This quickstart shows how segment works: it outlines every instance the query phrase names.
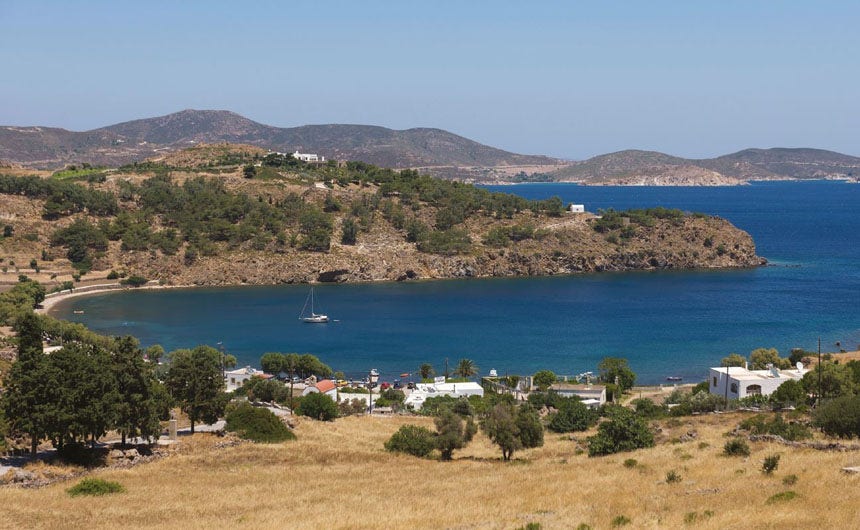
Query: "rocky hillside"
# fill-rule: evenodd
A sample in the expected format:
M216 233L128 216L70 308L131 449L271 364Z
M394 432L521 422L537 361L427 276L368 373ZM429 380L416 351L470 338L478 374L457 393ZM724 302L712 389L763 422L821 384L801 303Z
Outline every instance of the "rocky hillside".
M591 185L703 185L710 186L743 184L752 180L788 180L837 178L849 180L860 175L860 158L824 150L775 148L771 149L749 149L711 159L684 159L657 152L630 150L602 155L555 170L547 175L547 180L574 182Z
M581 272L732 267L750 267L763 264L749 235L722 219L662 209L605 213L601 219L592 214L567 214L558 198L536 202L428 177L362 165L343 167L278 167L279 161L267 157L250 179L242 157L260 156L252 147L237 146L231 150L196 148L170 158L202 169L176 169L153 163L78 177L90 181L84 185L54 178L0 176L5 237L0 238L3 283L14 283L22 273L55 287L67 281L94 282L136 276L170 285L215 285L402 280L439 278L570 274ZM220 160L232 157L240 162L233 166L202 165L206 152Z
M282 152L299 151L317 153L331 159L361 161L387 167L403 168L423 166L486 167L504 166L551 165L558 161L548 157L516 154L484 145L440 129L426 128L395 130L377 126L340 124L310 125L288 128L274 127L256 122L229 111L207 110L186 110L164 116L131 121L83 132L75 132L57 128L0 126L0 159L27 165L34 168L58 168L68 164L119 165L141 160L199 143L241 143Z

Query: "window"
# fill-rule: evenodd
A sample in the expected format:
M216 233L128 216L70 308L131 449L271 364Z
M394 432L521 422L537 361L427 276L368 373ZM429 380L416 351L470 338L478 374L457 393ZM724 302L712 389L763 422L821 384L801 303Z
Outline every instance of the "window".
M747 395L751 396L752 395L761 395L762 393L762 387L759 385L755 384L753 385L749 385L746 389Z
M738 391L738 386L736 382L732 382L730 388L730 390L731 392L736 394Z
M711 386L716 387L717 385L717 377L713 377L713 385Z

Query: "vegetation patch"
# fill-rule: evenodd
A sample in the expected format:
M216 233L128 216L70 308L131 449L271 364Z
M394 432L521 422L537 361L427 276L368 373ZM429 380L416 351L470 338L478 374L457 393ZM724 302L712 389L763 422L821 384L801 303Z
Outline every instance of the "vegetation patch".
M80 496L103 496L108 494L125 492L125 488L120 483L96 478L87 478L82 480L74 486L66 490L68 494L73 497Z
M273 413L267 409L251 406L248 402L243 402L228 412L226 416L226 430L234 432L242 438L261 443L276 443L296 439L295 434Z
M427 457L435 447L434 434L428 429L424 427L412 425L402 425L391 437L384 445L385 449L391 452L399 452L408 454L419 457Z
M767 499L766 504L775 504L789 501L794 499L798 496L797 493L791 490L787 490L773 495Z
M750 449L748 444L745 440L738 438L727 441L724 447L723 454L727 456L743 456L745 457L750 455Z

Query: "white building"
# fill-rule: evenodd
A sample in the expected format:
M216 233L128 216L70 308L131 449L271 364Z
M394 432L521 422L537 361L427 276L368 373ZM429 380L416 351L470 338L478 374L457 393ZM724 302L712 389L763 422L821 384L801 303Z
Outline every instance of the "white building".
M602 385L581 384L556 383L550 386L550 390L556 392L559 396L566 397L578 397L586 405L591 408L596 408L606 403L606 387Z
M336 383L332 380L326 379L320 381L313 385L309 386L302 392L302 396L305 396L311 393L322 393L328 396L337 403L337 390Z
M755 395L767 396L774 392L782 383L791 380L799 381L807 371L801 367L794 370L781 370L774 368L763 370L750 370L745 367L716 367L710 368L709 379L709 389L711 394L727 397L729 399L738 399Z
M226 372L225 376L226 392L232 392L239 388L248 380L255 376L265 379L269 379L273 376L264 372L248 366L246 367Z
M584 213L585 211L585 206L582 204L569 204L568 209L569 213Z
M320 156L316 154L308 153L301 153L297 150L291 155L297 159L306 162L325 162L325 158Z
M472 382L459 382L455 383L447 383L417 384L415 389L408 396L405 401L406 406L412 406L417 409L421 408L426 400L430 398L442 396L449 396L457 398L462 397L467 397L472 395L483 396L484 390L479 383Z

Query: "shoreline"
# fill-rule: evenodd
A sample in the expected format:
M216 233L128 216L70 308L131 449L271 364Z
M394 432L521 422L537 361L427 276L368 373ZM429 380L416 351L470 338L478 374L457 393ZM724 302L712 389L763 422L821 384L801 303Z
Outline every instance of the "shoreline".
M49 315L54 311L59 303L75 298L100 295L114 291L131 290L146 290L167 289L190 288L196 286L190 285L146 285L138 287L132 287L116 283L109 284L99 284L82 287L68 291L61 291L48 294L40 306L34 310L35 313Z

